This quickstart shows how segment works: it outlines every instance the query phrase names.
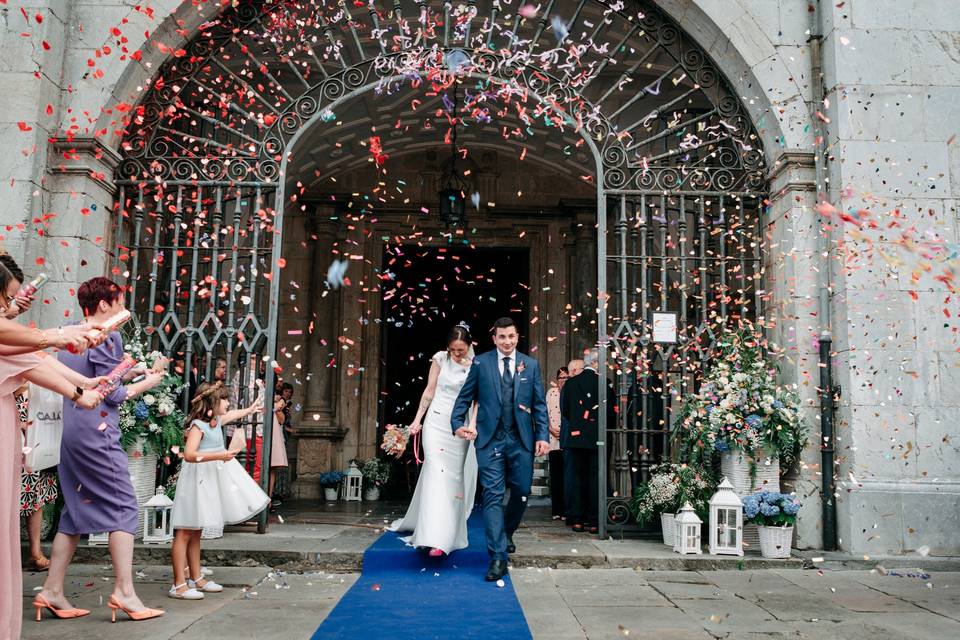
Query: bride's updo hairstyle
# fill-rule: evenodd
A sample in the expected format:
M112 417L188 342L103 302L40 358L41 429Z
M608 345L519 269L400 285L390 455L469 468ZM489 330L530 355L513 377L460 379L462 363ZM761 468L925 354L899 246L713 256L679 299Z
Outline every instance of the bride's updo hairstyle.
M462 322L453 327L448 334L446 344L448 348L454 341L463 341L469 348L472 344L471 334L469 330L469 326Z

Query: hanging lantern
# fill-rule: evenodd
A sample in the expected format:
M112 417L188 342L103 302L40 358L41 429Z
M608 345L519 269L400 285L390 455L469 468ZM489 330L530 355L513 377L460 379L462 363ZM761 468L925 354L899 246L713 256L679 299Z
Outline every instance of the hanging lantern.
M173 540L173 533L171 521L171 515L173 503L166 495L163 487L158 487L154 496L141 507L143 516L143 543L148 544L166 544Z
M742 502L735 492L732 484L724 477L717 490L710 500L709 533L709 553L713 555L732 555L743 556L742 538L743 524L743 506Z
M682 554L702 554L701 543L701 528L702 522L688 501L676 515L675 526L675 542L673 551Z
M457 157L459 150L457 139L457 127L459 120L457 116L458 90L457 82L453 82L453 102L449 109L453 117L451 131L451 154L448 166L443 168L440 181L440 188L438 192L439 204L439 220L449 229L462 228L467 225L466 208L466 196L469 186L463 178L457 168Z
M351 462L349 467L343 480L343 495L345 501L362 501L362 473L354 462Z

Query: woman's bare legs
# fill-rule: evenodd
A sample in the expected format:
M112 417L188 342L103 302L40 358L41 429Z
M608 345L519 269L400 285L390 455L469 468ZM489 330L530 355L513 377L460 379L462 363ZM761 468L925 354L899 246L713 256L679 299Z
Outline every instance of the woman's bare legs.
M54 539L51 554L51 562L48 573L42 589L38 595L43 596L50 604L59 609L73 607L64 595L64 584L66 572L71 562L80 538L80 535L69 535L58 532Z
M138 611L146 608L135 592L132 577L132 572L134 541L134 535L124 531L114 531L109 534L109 547L114 567L115 581L113 595L123 606L132 611Z

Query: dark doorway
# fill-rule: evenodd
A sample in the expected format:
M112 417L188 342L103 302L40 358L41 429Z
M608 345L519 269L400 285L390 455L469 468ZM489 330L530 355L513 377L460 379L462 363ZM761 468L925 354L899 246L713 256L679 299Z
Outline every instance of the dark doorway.
M478 354L494 348L488 331L498 317L511 316L521 329L529 325L529 248L474 248L466 245L437 247L422 247L414 245L387 245L384 250L383 269L382 335L378 442L386 424L407 425L413 419L428 377L430 356L445 348L446 335L455 324L462 321L469 325ZM412 491L416 481L416 466L408 446L407 455L395 469L394 479L386 493L389 498L406 498ZM519 350L526 352L529 338L521 332Z

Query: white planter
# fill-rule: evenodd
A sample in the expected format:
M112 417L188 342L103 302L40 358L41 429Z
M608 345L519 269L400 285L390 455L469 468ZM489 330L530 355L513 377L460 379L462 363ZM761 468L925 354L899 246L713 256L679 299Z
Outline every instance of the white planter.
M789 558L792 544L793 530L792 526L777 527L771 526L758 526L759 536L759 543L762 554L764 558Z
M325 500L329 502L333 502L337 501L338 497L338 491L336 487L323 487L324 496Z
M673 547L675 540L675 514L671 513L661 513L661 524L662 528L663 544Z
M157 455L153 453L135 455L134 452L141 452L145 441L140 437L127 454L129 473L134 492L136 496L139 514L140 508L155 495L156 479ZM143 524L142 517L138 517L137 531L135 537L140 538L143 533Z
M366 489L364 493L364 500L369 501L375 501L379 500L379 495L380 493L379 488L374 486Z
M776 492L780 491L779 479L780 475L779 459L760 452L757 453L755 477L751 478L750 469L750 458L741 451L737 450L724 452L721 456L721 478L725 476L733 486L735 492L738 496L742 497L761 490Z

